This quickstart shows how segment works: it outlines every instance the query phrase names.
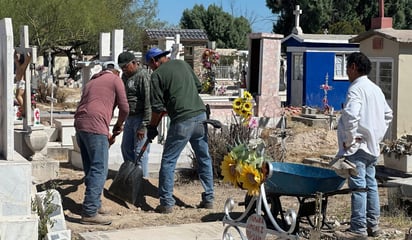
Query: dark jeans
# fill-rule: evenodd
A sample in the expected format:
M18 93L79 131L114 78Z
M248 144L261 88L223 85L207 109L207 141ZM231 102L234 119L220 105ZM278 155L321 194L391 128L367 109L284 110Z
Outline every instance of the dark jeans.
M82 162L85 175L85 187L86 185L85 195L83 203L82 215L91 217L96 215L98 210L101 206L101 196L107 176L108 170L108 153L109 145L107 135L96 134L79 131L76 134L77 142L81 151Z
M206 114L204 113L181 122L175 123L171 123L168 130L167 137L164 147L159 175L159 190L160 204L164 206L172 206L176 203L173 197L174 177L176 163L182 151L189 141L196 156L198 167L198 173L200 181L204 189L202 196L202 200L206 202L213 202L214 198L213 173L211 156L209 154L207 132L207 128L203 122L206 118Z

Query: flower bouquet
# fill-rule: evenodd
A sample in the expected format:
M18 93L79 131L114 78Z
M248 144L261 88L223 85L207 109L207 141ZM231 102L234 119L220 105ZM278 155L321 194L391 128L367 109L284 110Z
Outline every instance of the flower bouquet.
M201 59L203 66L206 71L207 72L203 73L202 80L203 78L202 85L202 93L208 93L208 94L212 93L215 88L215 79L214 66L218 64L219 64L220 55L215 50L211 49L205 49L202 55L202 59Z
M269 158L264 154L265 146L264 142L259 138L251 136L252 130L257 128L258 124L256 118L252 117L252 101L253 97L249 92L245 91L242 97L235 99L233 103L233 109L240 121L235 117L236 122L234 128L237 134L233 134L235 146L233 146L228 154L224 156L221 167L223 178L223 182L227 182L237 187L247 190L249 195L259 195L260 186L267 178L270 174L270 165L267 160ZM247 135L239 134L242 130L246 130Z

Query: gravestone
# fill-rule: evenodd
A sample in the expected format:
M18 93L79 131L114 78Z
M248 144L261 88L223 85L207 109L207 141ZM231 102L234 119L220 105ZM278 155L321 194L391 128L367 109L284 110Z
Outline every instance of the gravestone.
M247 89L251 94L255 96L256 105L255 110L255 114L260 120L261 127L270 126L275 126L281 115L281 103L279 94L279 90L281 59L281 41L284 35L268 33L251 33L249 36L249 58L247 80Z
M31 71L29 66L26 70L25 75L25 85L24 106L26 117L23 118L23 129L25 129L26 130L28 126L32 125L32 120L31 97ZM37 48L35 47L30 47L29 44L29 36L28 27L29 26L25 25L20 27L20 43L19 47L15 48L15 51L24 55L26 55L26 53L30 53L32 57L31 60L31 64L36 64L37 62Z
M43 182L57 177L59 162L48 159L40 152L46 145L48 141L48 136L43 125L39 124L34 124L33 126L31 103L31 74L30 69L26 69L26 89L24 97L24 106L26 114L23 124L23 129L15 128L14 135L14 140L15 150L25 158L32 161L32 173L36 180L36 181ZM20 29L20 46L14 50L17 52L23 54L30 52L32 56L31 61L33 64L37 62L37 54L36 47L30 47L29 42L29 35L28 26L22 26Z
M0 145L0 180L2 184L0 186L0 239L38 240L38 223L37 216L31 212L31 190L32 186L31 169L31 164L18 153L14 151L14 136L13 132L14 126L13 94L14 76L14 58L13 35L12 22L11 18L5 18L0 20L0 87L1 91L0 98L0 112L1 116L0 127L1 136Z

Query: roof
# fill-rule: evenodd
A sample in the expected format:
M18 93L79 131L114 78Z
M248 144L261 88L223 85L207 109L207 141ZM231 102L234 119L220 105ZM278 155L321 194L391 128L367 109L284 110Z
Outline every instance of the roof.
M350 39L356 36L357 35L344 35L324 34L301 34L297 35L295 34L291 34L284 39L283 38L282 43L288 40L288 39L293 38L300 42L311 43L349 43L349 39Z
M379 35L390 40L402 43L412 43L412 30L401 30L390 28L384 28L382 29L376 29L370 30L350 39L350 42L359 42L368 38L374 35Z
M201 29L146 29L145 31L149 39L156 39L168 37L174 37L177 35L175 34L180 34L180 40L183 41L208 41L208 37L205 31Z

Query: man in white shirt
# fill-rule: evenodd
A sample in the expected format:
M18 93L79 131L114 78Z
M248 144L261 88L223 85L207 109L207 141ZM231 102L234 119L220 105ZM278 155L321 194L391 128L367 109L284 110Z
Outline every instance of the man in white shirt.
M360 52L356 52L349 55L347 59L347 74L351 84L348 90L344 107L338 125L338 137L339 151L338 155L347 157L345 158L355 165L358 172L358 176L350 176L348 179L349 188L354 189L367 188L367 192L359 191L353 191L351 199L351 219L350 228L343 232L336 232L338 239L367 239L368 236L376 236L380 233L379 226L380 209L379 196L377 184L375 177L375 169L380 153L380 148L379 144L383 139L393 116L391 108L387 104L385 97L381 89L367 77L371 70L371 63L367 56Z

